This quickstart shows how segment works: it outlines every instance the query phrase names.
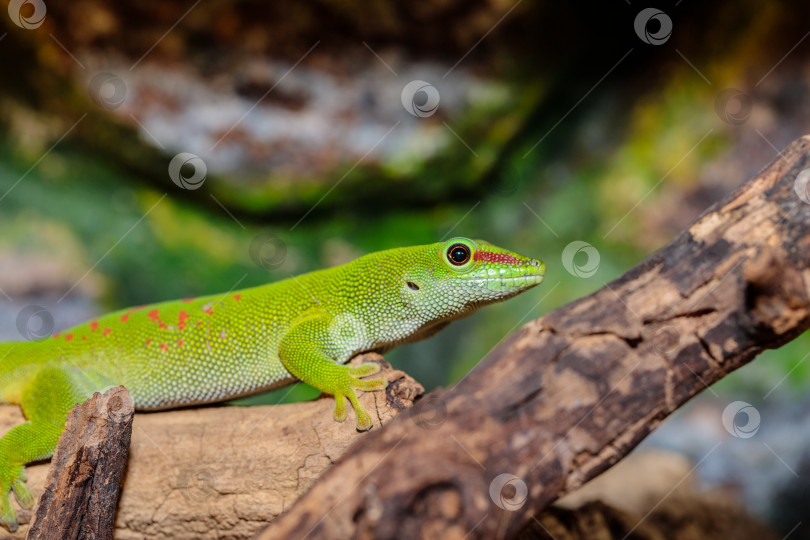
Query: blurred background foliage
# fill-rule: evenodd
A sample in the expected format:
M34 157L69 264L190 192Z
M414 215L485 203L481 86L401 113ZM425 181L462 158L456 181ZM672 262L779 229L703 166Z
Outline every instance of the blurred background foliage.
M120 3L83 0L47 4L47 14L38 27L24 30L9 17L1 17L0 166L0 331L5 339L20 339L15 314L32 302L49 308L61 328L114 308L255 285L347 261L367 252L398 246L434 242L454 234L479 238L547 261L547 281L536 290L462 320L429 341L400 348L387 356L429 388L457 382L493 347L520 324L601 287L662 246L712 204L754 175L793 139L810 131L810 47L807 7L788 2L661 3L673 32L659 44L646 43L633 25L641 6L623 2L586 4L492 0L397 3L324 0L298 3L230 1ZM805 335L717 384L710 399L797 402L807 386L809 338ZM179 152L193 152L205 162L208 172L200 189L182 189L168 176L169 161ZM431 83L441 98L435 114L419 118L406 111L399 94L411 79ZM565 271L562 250L573 241L587 241L599 251L599 270L586 279ZM262 403L311 397L314 392L301 385L244 401ZM657 34L660 22L648 21L647 31ZM588 256L580 252L573 264L583 266Z

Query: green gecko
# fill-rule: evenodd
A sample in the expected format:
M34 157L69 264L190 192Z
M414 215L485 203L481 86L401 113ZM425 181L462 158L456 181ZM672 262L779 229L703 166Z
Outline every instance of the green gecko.
M18 525L10 497L12 490L22 508L30 508L35 500L25 484L24 465L51 457L64 427L68 411L97 391L123 384L132 396L136 409L145 411L216 402L262 392L301 380L335 398L334 420L344 422L348 412L347 401L353 406L358 431L371 428L372 418L357 401L355 390L374 391L387 387L384 378L360 379L379 372L380 366L372 361L356 367L344 365L352 356L365 351L386 351L398 345L427 338L457 319L467 316L482 306L510 298L541 283L546 269L543 261L524 257L477 239L454 238L446 242L387 250L366 255L347 264L236 292L160 303L117 311L41 340L0 344L0 403L19 404L28 421L12 428L0 440L0 522L13 531Z

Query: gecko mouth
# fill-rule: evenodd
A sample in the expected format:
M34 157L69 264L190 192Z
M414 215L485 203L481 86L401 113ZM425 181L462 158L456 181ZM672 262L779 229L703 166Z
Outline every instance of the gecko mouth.
M541 283L544 278L544 274L526 274L521 276L502 277L498 276L485 278L474 278L469 280L472 282L486 284L502 284L511 286L518 285L536 285Z
M545 264L541 261L534 259L527 261L522 261L521 264L510 265L497 269L485 269L486 274L480 273L468 277L469 281L494 291L516 291L521 290L538 285L544 280L545 270Z

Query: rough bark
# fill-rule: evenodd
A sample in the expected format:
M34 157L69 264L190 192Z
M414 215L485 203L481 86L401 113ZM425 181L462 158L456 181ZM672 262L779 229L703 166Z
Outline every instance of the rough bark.
M73 538L112 539L116 506L120 490L121 480L126 465L131 435L134 410L131 395L121 385L102 394L96 393L89 399L78 405L69 413L65 430L59 441L47 478L47 484L36 507L34 521L27 536L28 540L42 540L56 538Z
M135 415L129 459L115 522L115 539L179 539L250 538L288 507L355 441L368 435L353 428L354 417L351 412L346 422L338 423L332 420L333 399L325 398L303 403L249 407L205 407ZM361 393L359 400L374 419L374 432L411 404L424 391L420 384L400 371L394 369L378 355L363 355L352 362L379 361L383 366L382 374L390 383L385 392ZM29 486L36 497L42 493L49 462L28 467ZM0 434L23 420L17 406L0 406ZM31 513L17 508L22 525L11 539L24 539Z
M779 347L810 326L810 207L807 190L810 136L796 141L762 173L702 215L692 226L647 260L593 294L554 311L522 327L488 355L467 377L450 389L438 391L384 429L369 434L322 476L296 504L267 528L259 538L487 538L512 536L551 502L607 469L628 453L667 416L701 390L751 360L764 349Z

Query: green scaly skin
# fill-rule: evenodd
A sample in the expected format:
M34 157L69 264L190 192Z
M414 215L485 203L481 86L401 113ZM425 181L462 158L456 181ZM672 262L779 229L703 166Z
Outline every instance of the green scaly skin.
M375 252L344 265L261 286L220 295L164 302L115 312L41 340L0 344L0 402L20 404L28 422L15 426L0 439L0 522L13 531L18 525L9 495L13 491L20 506L30 509L34 500L25 484L24 465L52 456L70 409L96 392L121 384L129 390L137 410L155 410L227 400L269 390L301 380L335 397L334 420L345 421L348 412L347 401L353 406L358 431L372 427L371 417L358 403L355 390L374 391L387 387L383 378L361 380L381 370L375 362L355 367L344 365L352 356L365 351L385 351L397 345L429 337L452 321L467 316L483 305L505 300L541 283L546 266L539 260L527 258L478 240L455 238L447 242Z

